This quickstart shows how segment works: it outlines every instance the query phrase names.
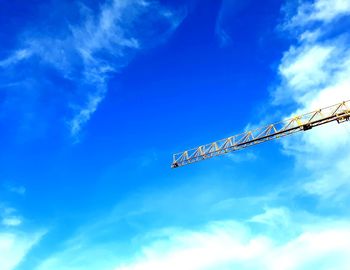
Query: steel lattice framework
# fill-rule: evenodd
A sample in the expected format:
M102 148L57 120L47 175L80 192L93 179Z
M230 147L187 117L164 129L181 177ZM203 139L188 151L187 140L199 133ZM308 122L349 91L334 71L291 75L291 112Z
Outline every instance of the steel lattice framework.
M350 100L340 103L288 119L263 127L248 131L241 134L229 137L221 140L179 153L173 155L173 162L171 166L173 168L179 167L231 152L240 150L250 146L265 142L271 140L276 139L302 131L306 131L318 126L335 121L342 123L349 120L350 116Z

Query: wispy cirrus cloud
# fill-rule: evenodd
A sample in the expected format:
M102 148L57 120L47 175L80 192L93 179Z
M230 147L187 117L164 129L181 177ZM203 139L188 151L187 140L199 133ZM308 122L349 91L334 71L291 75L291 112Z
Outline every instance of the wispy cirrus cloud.
M64 90L70 95L64 95L66 99L64 106L72 111L68 121L71 133L74 136L78 134L82 127L90 118L106 95L108 80L115 73L120 71L132 58L138 51L152 47L166 40L169 35L174 31L181 22L184 16L183 12L172 11L155 1L133 0L127 0L119 1L103 1L96 10L90 8L83 4L68 3L66 9L77 9L76 16L80 19L73 22L67 21L67 23L57 25L56 34L33 28L27 30L22 34L20 47L5 59L0 61L0 68L12 67L26 61L29 69L36 69L37 65L52 67L61 74L63 80L67 81L69 88ZM33 79L45 82L50 78L45 77L45 73L39 70Z
M26 49L22 49L15 51L12 55L5 59L1 61L0 62L0 66L1 68L5 68L9 66L14 65L21 61L30 57L31 55L31 51Z
M235 13L244 5L243 2L242 2L235 0L223 0L221 4L218 16L216 23L216 27L215 29L217 37L221 46L224 47L228 45L232 42L232 38L231 37L227 31L227 27L230 23L232 17L236 15Z

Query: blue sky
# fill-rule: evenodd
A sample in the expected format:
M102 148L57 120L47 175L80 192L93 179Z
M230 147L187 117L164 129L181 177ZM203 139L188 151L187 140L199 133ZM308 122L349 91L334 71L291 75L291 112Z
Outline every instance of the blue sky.
M350 254L349 169L350 125L331 124L302 134L175 170L170 169L173 153L236 134L251 127L265 124L297 114L350 99L350 32L350 0L285 1L189 0L29 1L0 1L0 148L0 270L153 270L164 269L204 270L219 269L348 269Z

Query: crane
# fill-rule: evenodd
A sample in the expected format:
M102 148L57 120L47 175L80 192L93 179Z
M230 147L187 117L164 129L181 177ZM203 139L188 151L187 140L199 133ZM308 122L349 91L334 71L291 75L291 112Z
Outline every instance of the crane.
M247 131L243 133L220 140L188 150L178 153L173 155L173 161L171 165L172 168L176 168L211 158L217 156L236 151L258 144L286 136L302 131L307 131L313 128L332 122L337 121L339 124L350 120L350 100L348 100L337 104L314 111L287 119L270 125Z

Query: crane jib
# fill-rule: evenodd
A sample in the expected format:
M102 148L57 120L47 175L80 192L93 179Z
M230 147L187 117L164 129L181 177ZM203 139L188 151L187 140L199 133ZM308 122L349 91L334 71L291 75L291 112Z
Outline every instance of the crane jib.
M307 131L315 127L335 121L341 123L349 121L350 117L350 100L308 113L288 119L263 127L248 131L238 135L233 136L205 145L176 154L173 155L173 162L171 167L175 168L183 166L221 155L231 152L240 150L250 146L265 142L271 140L276 139L302 131Z

